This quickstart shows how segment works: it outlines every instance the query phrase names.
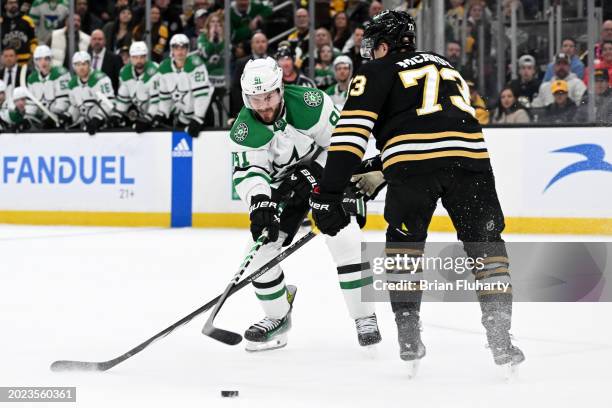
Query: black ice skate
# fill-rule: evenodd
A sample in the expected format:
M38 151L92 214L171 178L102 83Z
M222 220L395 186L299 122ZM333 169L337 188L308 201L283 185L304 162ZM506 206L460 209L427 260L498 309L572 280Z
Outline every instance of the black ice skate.
M293 303L297 289L294 285L287 285L287 296L290 306L289 312L282 318L278 319L266 317L259 322L249 327L246 331L244 335L246 342L245 350L249 352L253 352L277 349L286 346L288 337L288 332L291 327L291 314Z
M356 327L358 339L360 345L366 347L375 345L381 341L381 337L377 322L376 313L369 316L356 319L355 320Z
M504 375L507 380L513 379L517 374L517 366L525 360L525 357L522 351L511 343L511 336L509 332L505 330L488 330L487 335L488 345L493 355L494 361L497 365L503 366L505 371Z
M395 317L398 329L398 339L400 347L400 358L409 363L409 375L411 379L416 375L420 359L424 357L426 353L426 349L421 339L420 331L421 331L419 316L418 312L405 312L396 312Z

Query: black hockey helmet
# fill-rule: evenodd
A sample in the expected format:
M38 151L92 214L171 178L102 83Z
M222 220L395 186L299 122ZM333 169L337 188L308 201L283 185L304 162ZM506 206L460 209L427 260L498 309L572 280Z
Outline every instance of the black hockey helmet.
M390 52L401 49L416 50L415 37L416 25L414 19L406 12L402 11L384 10L370 19L366 24L361 47L361 55L365 58L372 58L372 51L384 42L389 46Z

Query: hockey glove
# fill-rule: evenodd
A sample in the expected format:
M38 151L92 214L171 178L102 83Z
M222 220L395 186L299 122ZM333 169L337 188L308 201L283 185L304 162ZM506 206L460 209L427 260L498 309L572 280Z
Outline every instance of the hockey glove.
M298 206L303 203L307 202L313 189L318 185L316 177L311 170L303 166L298 166L282 183L277 190L282 198L290 195L293 191L293 195L286 204L289 206Z
M150 118L147 118L137 117L134 124L134 128L137 133L142 133L147 131L151 129L152 125L152 122Z
M351 181L353 184L353 189L363 195L365 195L368 200L375 198L382 189L386 186L386 182L383 173L380 171L373 171L361 174L357 174L351 177Z
M158 114L159 115L155 115L152 122L152 127L155 128L161 127L161 126L165 124L167 119L166 118L164 115Z
M99 118L95 117L86 123L86 130L88 134L93 136L99 129L102 124L102 122Z
M344 210L347 214L351 216L355 216L358 224L360 228L364 228L367 218L367 208L364 197L360 194L355 193L348 187L345 192L344 196L342 200L342 206Z
M259 194L251 197L250 216L251 223L250 228L254 242L260 237L264 229L266 229L268 233L268 242L275 242L278 238L280 226L280 217L278 214L278 207L277 203L264 194Z
M312 192L309 203L312 209L312 215L316 225L324 234L334 236L350 222L350 217L345 211L342 205L343 194L324 193L320 192L318 185Z
M26 131L31 128L31 124L29 120L27 119L23 119L22 121L15 126L15 131L18 132L22 132Z
M197 138L199 135L200 131L202 127L202 123L199 119L195 118L193 118L189 124L187 128L187 133L193 138Z
M57 115L60 122L60 124L62 127L66 127L70 125L72 122L72 118L70 115L62 113L60 113Z
M42 122L40 126L41 126L42 129L54 129L58 127L58 126L54 120L49 117L46 117Z

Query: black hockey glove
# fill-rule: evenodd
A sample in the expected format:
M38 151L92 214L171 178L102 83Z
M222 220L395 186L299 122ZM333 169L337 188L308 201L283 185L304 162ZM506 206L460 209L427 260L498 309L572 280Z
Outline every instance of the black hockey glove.
M303 203L307 202L313 189L318 185L317 178L310 169L303 166L297 166L294 170L281 184L278 189L278 191L281 197L288 197L293 191L293 196L288 200L287 205L290 206L298 206Z
M42 122L40 126L41 126L42 129L56 129L58 126L56 122L52 119L50 117L46 117Z
M26 131L32 127L32 126L29 120L27 119L23 119L20 123L16 124L15 129L16 132L22 132Z
M367 211L366 200L363 195L356 193L349 188L347 188L343 197L342 202L342 206L345 212L350 216L355 216L358 224L361 229L365 226L367 218Z
M342 204L343 194L323 193L319 191L318 185L313 191L310 198L310 205L312 209L312 215L316 225L324 234L334 236L350 222L350 217L345 211Z
M93 136L98 131L102 124L102 122L99 118L95 117L86 123L86 130L88 134Z
M152 127L152 119L148 118L137 117L134 124L134 130L138 133L142 133L147 131L151 129Z
M193 118L189 124L187 128L187 132L192 138L196 138L198 137L202 127L203 123L199 119L195 118Z
M61 126L64 127L65 127L69 126L72 122L72 118L70 115L62 113L60 113L57 115Z
M251 197L250 216L251 223L250 228L254 242L260 237L264 229L266 229L268 233L268 242L275 242L278 238L280 226L280 217L278 214L278 204L267 196L263 194L259 194Z
M166 117L160 114L156 115L155 115L152 122L152 128L158 128L163 126L166 122Z

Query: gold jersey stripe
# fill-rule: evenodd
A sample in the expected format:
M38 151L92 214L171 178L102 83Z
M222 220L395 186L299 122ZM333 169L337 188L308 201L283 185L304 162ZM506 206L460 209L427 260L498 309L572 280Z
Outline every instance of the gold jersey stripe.
M509 263L509 259L507 257L501 256L496 256L492 257L487 257L482 260L483 265L484 264L497 263Z
M347 145L333 145L329 147L328 151L332 152L333 151L346 151L352 153L356 155L361 159L364 155L364 152L353 146Z
M383 170L396 163L406 161L411 161L424 160L447 157L463 157L475 159L485 159L489 158L488 152L472 152L460 150L447 150L449 151L444 151L429 153L405 154L395 156L383 162Z
M458 137L466 139L470 139L474 140L483 139L483 135L481 132L475 133L470 133L451 131L447 131L445 132L430 133L414 134L409 134L399 135L392 138L386 142L383 151L390 145L399 142L403 141L424 140L428 140L444 138L449 137Z
M496 295L505 294L512 294L512 288L511 286L506 290L502 289L492 290L483 290L481 291L477 290L477 295L480 296Z
M486 278L492 275L500 273L507 273L509 272L509 268L504 267L501 267L488 271L477 272L475 275L475 279L479 280L482 279Z
M362 128L352 127L336 127L333 133L333 134L350 133L357 133L369 138L371 132L367 130Z
M363 116L368 117L375 120L378 118L378 114L374 112L363 110L343 110L340 115L341 117L348 116Z

